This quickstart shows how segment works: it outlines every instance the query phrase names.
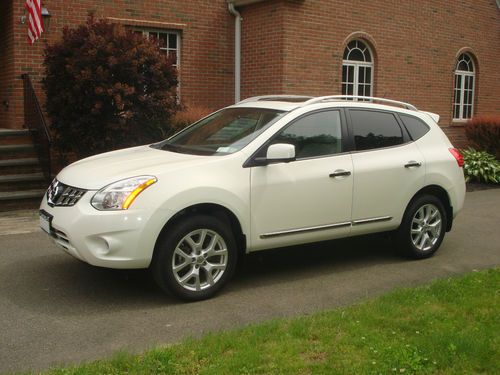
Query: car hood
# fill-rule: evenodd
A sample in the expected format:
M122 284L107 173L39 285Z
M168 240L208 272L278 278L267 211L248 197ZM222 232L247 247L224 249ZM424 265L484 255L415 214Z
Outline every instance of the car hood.
M98 190L107 185L116 181L127 178L142 175L155 175L184 167L188 164L197 164L204 161L211 157L177 153L156 149L149 146L139 146L97 155L78 161L66 167L57 175L57 179L63 183L71 186L91 190Z

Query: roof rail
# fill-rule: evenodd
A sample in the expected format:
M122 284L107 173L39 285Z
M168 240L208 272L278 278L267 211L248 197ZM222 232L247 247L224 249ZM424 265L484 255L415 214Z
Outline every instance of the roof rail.
M263 96L256 96L244 99L244 100L238 102L238 104L249 102L260 101L266 101L277 100L277 101L285 99L297 100L297 101L302 99L302 100L306 101L315 98L311 96L299 95L265 95Z
M377 102L401 106L406 109L417 111L418 110L414 105L404 102L388 99L383 98L366 96L344 95L333 95L329 96L325 96L312 98L308 100L301 104L301 107L317 103L328 101L356 99L360 99L368 101Z

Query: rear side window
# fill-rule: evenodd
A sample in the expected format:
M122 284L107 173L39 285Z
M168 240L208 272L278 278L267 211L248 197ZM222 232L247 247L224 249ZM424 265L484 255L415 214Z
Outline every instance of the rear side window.
M349 110L352 122L353 132L356 150L368 150L399 145L405 143L402 131L395 117L392 113L386 112L363 110Z
M430 129L428 125L420 119L410 116L400 114L400 117L409 133L411 137L414 141L420 138L427 133Z

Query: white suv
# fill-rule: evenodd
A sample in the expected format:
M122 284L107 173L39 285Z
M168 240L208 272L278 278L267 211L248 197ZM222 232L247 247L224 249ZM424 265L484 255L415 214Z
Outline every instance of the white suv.
M315 98L299 96L267 96L248 99L213 113L170 138L159 143L106 153L81 160L63 169L50 186L40 206L40 226L69 254L92 265L113 268L150 268L160 287L183 299L196 300L211 297L223 287L233 274L238 256L248 252L378 232L396 231L399 247L415 259L429 257L437 250L464 202L465 188L462 166L463 160L437 124L439 116L418 110L410 104L380 98L333 96Z

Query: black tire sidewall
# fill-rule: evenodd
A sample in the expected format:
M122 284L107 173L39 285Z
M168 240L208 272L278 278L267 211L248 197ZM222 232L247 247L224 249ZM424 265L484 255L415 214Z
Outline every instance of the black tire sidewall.
M211 297L218 293L227 283L233 275L236 267L238 250L234 236L230 229L230 225L215 217L206 215L194 215L185 218L166 230L159 239L156 246L151 266L153 275L157 283L164 291L168 292L181 299L188 301L194 301L206 299ZM205 290L197 291L190 291L182 287L176 280L171 267L173 253L180 240L187 234L195 230L202 228L212 230L221 236L226 244L228 252L228 260L226 268L221 278L216 282L214 286Z
M408 206L405 212L402 223L398 231L399 243L405 255L415 259L421 259L430 257L437 251L443 241L446 230L447 222L447 218L445 209L440 199L432 195L422 195L415 198ZM440 211L442 223L441 226L441 232L437 241L430 250L423 251L415 247L411 239L411 230L413 217L420 208L427 204L433 204Z

